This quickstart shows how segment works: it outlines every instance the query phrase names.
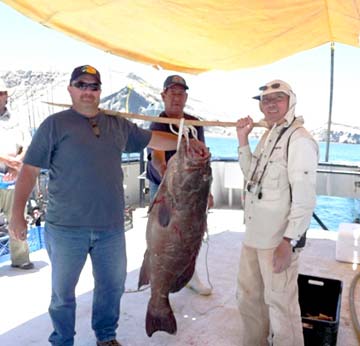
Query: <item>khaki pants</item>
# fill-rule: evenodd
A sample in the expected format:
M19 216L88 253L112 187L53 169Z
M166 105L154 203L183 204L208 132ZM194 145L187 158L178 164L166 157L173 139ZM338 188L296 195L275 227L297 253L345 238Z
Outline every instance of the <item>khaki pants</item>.
M275 346L304 346L300 308L298 300L298 287L297 282L299 253L293 253L291 265L287 270L280 273L273 273L272 262L273 253L274 249L269 249L263 250L251 248L244 245L241 252L239 270L237 282L237 300L240 313L243 330L242 331L242 346L261 346L271 344Z
M29 253L29 249L27 241L21 241L15 240L10 238L9 242L10 244L10 249L11 263L14 265L21 265L30 262ZM11 211L14 195L14 190L12 189L4 190L6 189L0 189L0 208L4 213L7 219L10 220L11 215Z

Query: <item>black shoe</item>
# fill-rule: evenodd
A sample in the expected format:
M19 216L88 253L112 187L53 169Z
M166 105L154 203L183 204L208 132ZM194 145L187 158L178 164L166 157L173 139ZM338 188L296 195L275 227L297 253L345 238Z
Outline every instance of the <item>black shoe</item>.
M29 270L34 268L34 264L32 262L28 262L23 264L17 265L11 264L11 267L20 269L25 270Z

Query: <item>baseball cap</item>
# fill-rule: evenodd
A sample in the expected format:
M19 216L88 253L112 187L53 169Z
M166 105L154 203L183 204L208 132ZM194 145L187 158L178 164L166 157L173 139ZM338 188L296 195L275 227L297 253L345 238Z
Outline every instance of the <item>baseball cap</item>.
M164 83L163 88L165 90L174 85L178 85L182 86L185 90L189 89L187 85L185 79L178 75L171 75L167 77Z
M96 79L99 84L101 84L101 80L100 73L93 67L89 65L85 65L77 67L76 67L71 74L70 83L75 80L76 80L82 75L88 75L92 76Z
M260 101L261 100L263 96L276 92L282 92L289 96L291 95L292 91L292 89L289 84L281 80L274 80L260 87L259 89L261 92L260 94L253 97L253 99L259 100Z

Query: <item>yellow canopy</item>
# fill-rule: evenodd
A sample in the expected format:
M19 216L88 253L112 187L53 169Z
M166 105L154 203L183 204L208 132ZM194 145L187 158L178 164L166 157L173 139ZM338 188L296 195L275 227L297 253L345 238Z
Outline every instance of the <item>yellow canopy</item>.
M165 69L196 73L208 70L231 70L268 64L287 56L333 41L359 47L360 19L360 0L170 0L14 0L1 0L23 14L44 25L86 42L107 52L140 62L159 66Z

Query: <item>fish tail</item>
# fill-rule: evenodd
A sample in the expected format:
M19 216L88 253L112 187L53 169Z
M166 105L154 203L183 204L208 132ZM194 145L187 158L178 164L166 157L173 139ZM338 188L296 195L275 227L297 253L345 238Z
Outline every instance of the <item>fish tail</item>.
M155 306L151 304L151 298L149 303L146 318L146 333L150 338L154 332L159 331L164 331L170 334L176 334L177 329L177 325L175 317L170 306L168 298L160 308L155 308Z

